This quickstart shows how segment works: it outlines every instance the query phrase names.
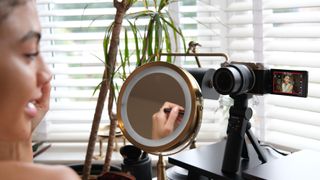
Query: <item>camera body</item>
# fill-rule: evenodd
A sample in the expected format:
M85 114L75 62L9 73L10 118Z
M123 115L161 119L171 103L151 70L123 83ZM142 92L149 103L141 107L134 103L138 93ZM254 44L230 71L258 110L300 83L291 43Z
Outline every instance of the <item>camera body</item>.
M226 64L221 68L216 71L213 77L213 85L218 93L225 95L229 94L232 95L238 95L246 93L252 94L261 95L269 93L273 94L293 96L303 97L307 97L308 87L308 72L306 71L295 70L273 69L265 69L262 63L251 63L233 62L230 64Z

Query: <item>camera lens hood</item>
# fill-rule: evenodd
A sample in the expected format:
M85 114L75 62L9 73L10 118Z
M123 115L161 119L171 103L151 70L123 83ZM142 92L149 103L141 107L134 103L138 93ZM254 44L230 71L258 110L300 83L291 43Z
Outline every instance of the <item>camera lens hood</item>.
M218 69L215 73L213 79L213 84L217 92L224 95L233 94L242 94L248 92L253 86L255 82L255 78L254 74L251 69L247 66L242 64L230 64L229 66Z

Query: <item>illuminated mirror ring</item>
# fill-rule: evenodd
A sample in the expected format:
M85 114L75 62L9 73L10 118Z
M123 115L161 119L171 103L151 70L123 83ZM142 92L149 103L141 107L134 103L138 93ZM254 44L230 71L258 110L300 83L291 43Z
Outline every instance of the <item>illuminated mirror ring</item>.
M202 96L198 85L195 79L186 71L172 64L161 62L154 62L143 65L132 72L123 85L120 92L117 105L117 113L119 122L119 126L125 136L131 143L145 151L152 153L163 152L167 152L183 148L182 145L188 144L196 135L200 127L200 123L202 114ZM184 107L184 114L180 123L174 131L168 136L156 140L151 138L150 134L152 130L151 122L152 124L152 114L159 110L162 104L167 101L176 103L177 102Z

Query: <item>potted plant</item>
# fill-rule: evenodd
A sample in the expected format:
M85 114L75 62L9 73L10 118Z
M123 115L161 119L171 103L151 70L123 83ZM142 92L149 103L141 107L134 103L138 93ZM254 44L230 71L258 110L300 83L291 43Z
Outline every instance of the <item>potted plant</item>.
M143 0L143 2L145 9L139 12L127 13L127 10L136 3L141 3L136 0L114 0L113 2L116 9L116 14L113 22L106 30L103 44L105 59L105 68L102 81L96 89L100 89L92 125L90 137L87 150L86 158L84 166L82 179L87 180L89 177L96 138L106 97L108 97L108 114L110 121L110 127L108 143L104 166L102 174L109 171L113 148L115 133L115 131L117 124L116 114L112 111L114 102L116 101L116 89L118 89L118 84L115 83L114 79L119 77L124 81L129 73L128 68L132 63L132 58L135 58L134 62L136 62L134 66L137 67L149 62L160 61L160 56L164 48L169 53L173 52L178 50L177 45L179 41L179 37L182 39L184 50L186 49L183 35L180 29L175 23L166 8L171 3L176 1L174 0L152 0L151 4L148 0ZM147 23L144 25L138 25L139 19L147 19ZM171 56L167 56L165 60L170 63L174 61ZM120 40L120 33L123 28L124 30L124 38ZM129 46L132 40L134 45L134 50L130 50ZM123 19L127 22L129 26L122 26ZM133 39L128 38L131 32L133 36ZM119 48L119 44L121 44L123 48ZM116 58L119 51L119 59Z

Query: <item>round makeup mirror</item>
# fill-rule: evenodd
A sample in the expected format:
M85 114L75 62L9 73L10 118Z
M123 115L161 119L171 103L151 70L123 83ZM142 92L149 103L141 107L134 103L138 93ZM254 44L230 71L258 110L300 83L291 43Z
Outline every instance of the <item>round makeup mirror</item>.
M134 145L149 153L159 155L162 161L162 155L167 155L175 153L183 149L189 145L197 135L201 123L202 109L202 105L203 101L199 86L193 76L186 71L172 64L161 62L154 62L143 65L132 72L123 85L120 92L117 104L117 113L119 122L119 126L126 138ZM158 129L157 122L155 116L160 114L168 118L174 110L178 114L174 121L174 125L170 132L163 136L155 136ZM177 105L179 108L173 108L172 104Z

